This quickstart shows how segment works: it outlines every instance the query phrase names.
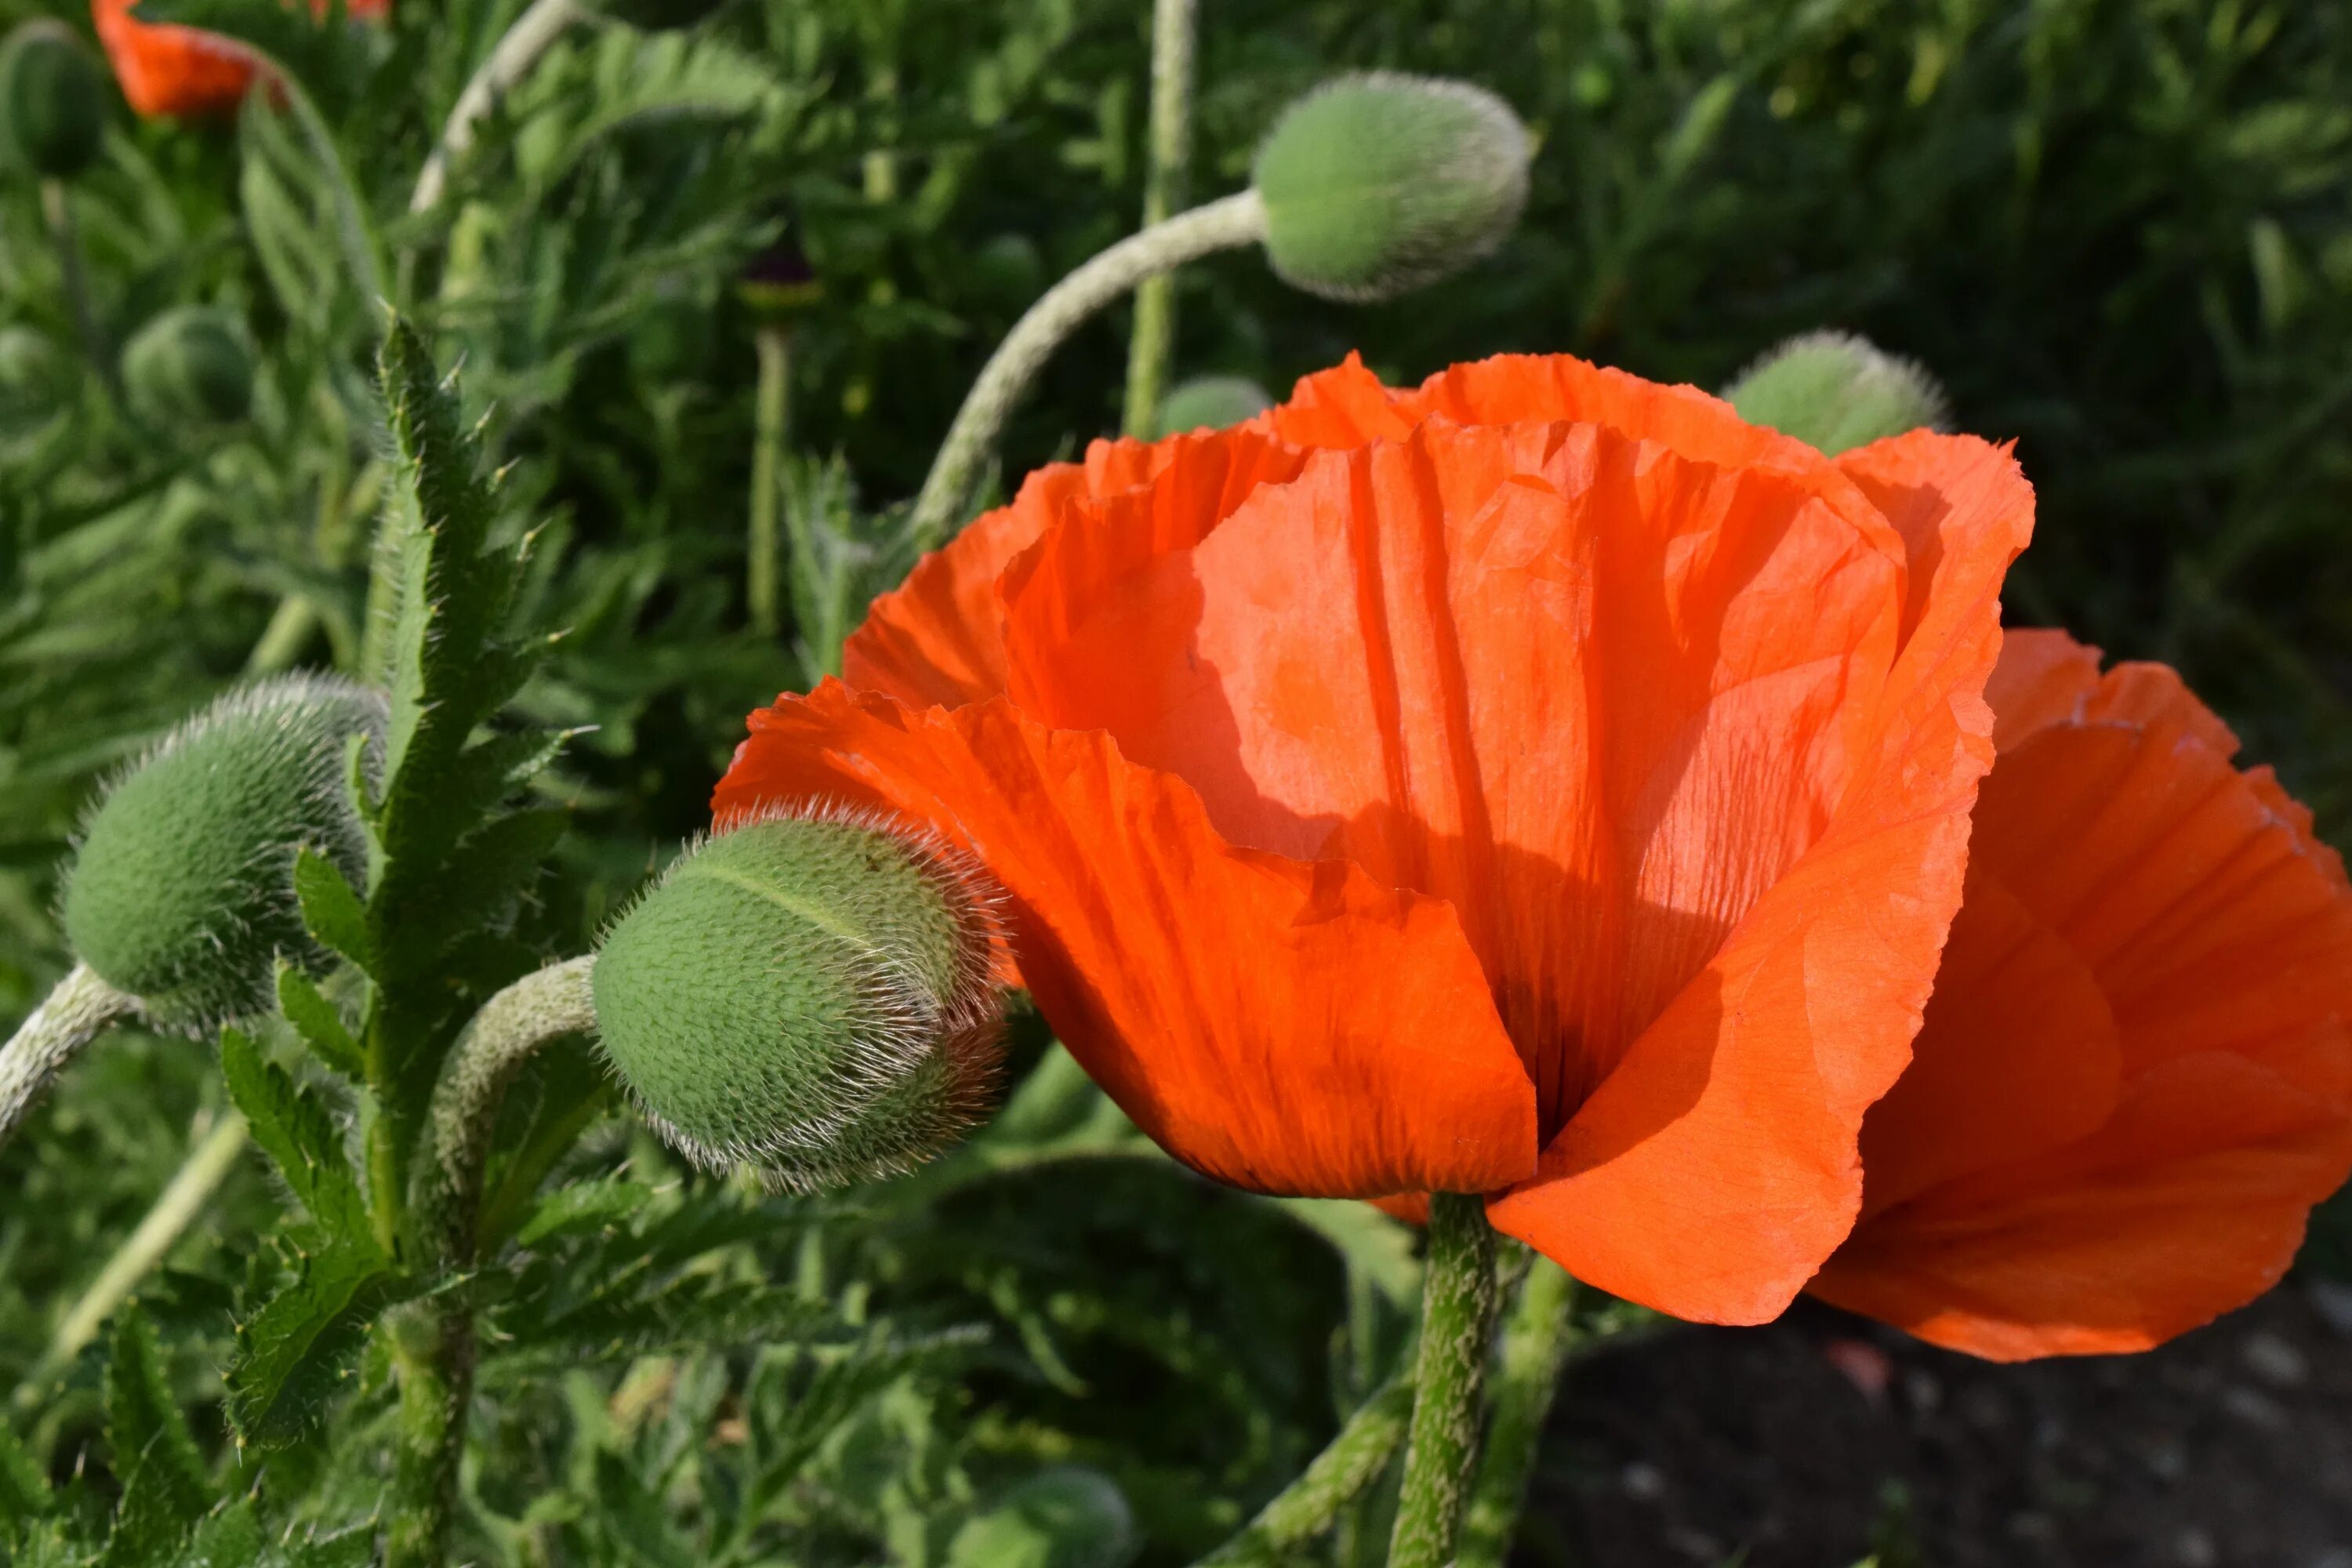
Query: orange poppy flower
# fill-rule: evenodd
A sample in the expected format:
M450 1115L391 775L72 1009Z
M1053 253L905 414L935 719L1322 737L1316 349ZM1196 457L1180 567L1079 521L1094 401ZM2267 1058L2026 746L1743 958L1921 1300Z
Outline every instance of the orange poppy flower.
M94 26L129 105L142 117L198 117L234 110L252 82L256 67L250 53L221 35L183 26L142 22L130 15L137 0L90 0ZM390 0L347 0L347 14L357 19L376 19L389 13ZM313 0L313 12L323 16L330 6L321 0Z
M1488 1194L1492 1220L1599 1286L1687 1318L1754 1322L1779 1313L1848 1232L1862 1198L1862 1117L1904 1069L1961 889L1969 809L1993 750L1983 687L1998 647L1998 586L2031 529L2032 493L2004 450L1922 432L1856 466L1741 421L1717 399L1559 358L1504 358L1391 392L1352 361L1236 430L1095 447L1084 466L1047 468L877 604L834 681L759 713L713 803L722 819L781 798L842 797L920 819L978 853L1008 889L1022 976L1075 1057L1164 1149L1213 1177L1255 1190L1366 1198L1436 1189Z
M1811 1288L1820 1296L1949 1347L1997 1359L2143 1350L2249 1300L2276 1281L2297 1250L2308 1212L2352 1167L2352 896L2341 862L2266 769L2234 771L2235 737L2161 665L2123 665L2101 678L2098 653L2054 632L2011 633L1990 686L1999 757L1978 804L1966 892L1909 1071L1865 1119L1862 1144L1867 1177L1862 1222Z

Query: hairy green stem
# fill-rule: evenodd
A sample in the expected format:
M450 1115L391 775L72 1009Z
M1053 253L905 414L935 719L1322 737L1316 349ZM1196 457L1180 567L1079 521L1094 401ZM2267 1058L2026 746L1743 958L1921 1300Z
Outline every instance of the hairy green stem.
M1263 241L1265 232L1265 208L1255 190L1244 190L1157 224L1107 248L1055 284L1017 322L984 366L951 425L913 509L912 532L919 549L934 548L961 521L975 477L1010 414L1052 353L1084 321L1149 278L1214 252Z
M755 336L758 365L747 574L749 608L752 624L762 636L773 637L781 629L781 546L782 466L789 432L791 352L790 329L775 325L761 326Z
M78 1052L114 1023L137 1012L136 999L114 988L85 965L76 964L0 1050L0 1146L4 1146L53 1079Z
M1328 1531L1341 1512L1382 1475L1405 1434L1414 1399L1410 1373L1400 1374L1360 1406L1327 1447L1291 1485L1265 1506L1245 1528L1196 1564L1196 1568L1276 1568L1292 1552Z
M484 1005L450 1053L431 1100L426 1132L428 1149L419 1174L425 1237L442 1271L459 1274L473 1266L481 1184L505 1092L520 1068L540 1049L562 1037L589 1031L594 1024L588 979L593 959L583 957L548 966L512 984ZM395 1312L390 1336L399 1377L398 1446L387 1561L392 1568L437 1568L444 1561L477 1356L472 1300L463 1281Z
M1504 1327L1495 1375L1492 1419L1478 1466L1456 1557L1457 1568L1503 1568L1510 1552L1541 1437L1561 1375L1574 1344L1573 1311L1576 1286L1572 1278L1556 1264L1539 1256L1534 1258Z
M60 1371L89 1342L118 1307L175 1246L220 1186L249 1142L249 1128L243 1116L232 1109L218 1116L201 1135L152 1207L58 1325L26 1386L37 1388Z
M1142 222L1146 229L1168 218L1184 200L1191 153L1191 127L1198 0L1156 0L1154 10L1149 160ZM1175 277L1172 270L1147 278L1137 288L1125 399L1124 429L1130 437L1148 438L1153 432L1169 376L1176 319Z
M422 215L437 205L446 190L453 163L469 150L480 124L507 93L572 26L588 15L577 0L533 0L502 37L466 84L448 115L436 145L422 168L408 205L411 215Z
M103 335L89 296L79 231L73 214L69 191L63 181L47 178L40 183L39 193L43 214L56 248L63 289L83 351L103 384L112 393L117 386L117 365Z
M1440 1192L1431 1195L1416 1396L1390 1556L1390 1568L1443 1568L1454 1559L1475 1458L1495 1300L1495 1239L1480 1196Z

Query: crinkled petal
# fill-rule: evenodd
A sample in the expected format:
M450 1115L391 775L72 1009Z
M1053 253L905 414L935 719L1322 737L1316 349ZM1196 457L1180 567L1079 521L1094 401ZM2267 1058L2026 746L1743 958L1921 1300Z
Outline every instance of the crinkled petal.
M713 802L719 819L778 800L820 797L872 805L930 825L979 856L1008 889L1018 959L1043 1012L1083 1066L1140 1126L1177 1157L1219 1180L1258 1191L1364 1197L1416 1188L1479 1192L1514 1181L1533 1168L1536 1142L1532 1088L1488 999L1484 975L1445 902L1388 889L1343 861L1304 862L1226 843L1184 782L1126 760L1107 735L1053 731L1001 700L914 716L885 697L858 699L831 682L807 699L787 698L760 714Z

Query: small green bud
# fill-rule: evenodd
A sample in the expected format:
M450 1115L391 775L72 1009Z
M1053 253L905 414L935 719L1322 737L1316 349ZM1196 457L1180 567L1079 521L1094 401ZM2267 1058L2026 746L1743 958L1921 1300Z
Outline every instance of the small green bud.
M1160 437L1202 428L1222 429L1239 425L1273 406L1273 399L1260 385L1244 376L1215 375L1190 379L1173 387L1161 402L1154 433Z
M122 351L122 375L133 404L142 416L161 426L231 424L245 417L251 406L255 376L253 360L236 326L226 313L207 307L187 306L168 310L147 322Z
M364 737L363 771L380 770L387 707L382 696L341 680L305 676L273 680L232 692L175 731L111 785L84 826L63 900L63 924L72 949L101 979L141 1000L142 1010L158 1024L199 1032L271 1005L278 959L315 965L325 958L303 925L291 881L298 849L309 847L331 861L356 888L365 879L368 844L350 796L347 756L352 737Z
M706 1168L751 1163L779 1186L804 1192L898 1173L923 1163L986 1110L1001 1060L1003 992L992 976L1002 938L993 885L967 856L866 816L774 816L738 825L692 849L604 935L592 973L594 1009L604 1051L649 1121L676 1147Z
M1509 106L1489 91L1465 83L1385 72L1342 77L1298 100L1279 120L1256 153L1252 181L1265 207L1268 257L1278 276L1305 291L1347 300L1379 300L1433 282L1494 251L1515 227L1527 199L1531 147L1528 132Z
M1829 456L1915 429L1946 427L1949 413L1947 396L1933 377L1915 362L1886 354L1861 336L1824 330L1790 339L1756 361L1723 394L1742 418L1806 441Z
M1113 1480L1093 1469L1066 1465L1042 1471L1007 1489L987 1510L965 1521L950 1542L946 1568L1124 1568L1140 1548L1129 1504Z
M72 395L78 376L78 363L44 335L27 327L0 327L0 443L26 434L47 424L64 411Z
M0 46L0 142L12 157L43 179L71 179L97 158L103 137L106 98L104 84L89 51L68 27L45 17L19 25Z

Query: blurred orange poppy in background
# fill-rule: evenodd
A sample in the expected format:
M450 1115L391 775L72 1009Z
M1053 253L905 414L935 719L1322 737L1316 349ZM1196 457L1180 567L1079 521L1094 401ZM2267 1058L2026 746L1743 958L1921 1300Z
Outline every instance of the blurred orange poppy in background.
M1811 1287L1816 1294L1947 1346L1997 1359L2142 1350L2248 1301L2278 1279L2298 1249L2308 1211L2352 1171L2352 894L2340 860L2266 769L2237 773L2235 737L2161 665L2125 664L2101 678L2097 652L2055 632L2012 632L1990 688L2000 755L1977 806L1967 889L1910 1069L1865 1120L1862 1143L1867 1177L1861 1224Z
M928 822L981 855L1009 889L1022 975L1074 1056L1163 1148L1213 1177L1255 1190L1367 1198L1433 1189L1488 1194L1492 1220L1600 1287L1690 1319L1755 1322L1780 1312L1847 1234L1863 1197L1858 1130L1906 1065L1961 890L1969 811L1993 751L1983 687L1997 651L1999 584L2031 530L2032 494L2005 450L1924 432L1839 460L1740 420L1719 400L1559 358L1503 358L1392 392L1354 363L1302 383L1291 403L1231 431L1095 447L1084 466L1048 468L883 599L846 651L847 679L760 711L713 803L722 820L782 797L845 797Z
M253 56L235 41L217 34L182 26L142 22L130 15L137 0L90 0L95 29L131 110L144 117L195 117L234 110L251 84L257 68ZM389 13L391 0L347 0L349 16L374 20ZM313 14L324 16L330 6L321 0L312 0Z

